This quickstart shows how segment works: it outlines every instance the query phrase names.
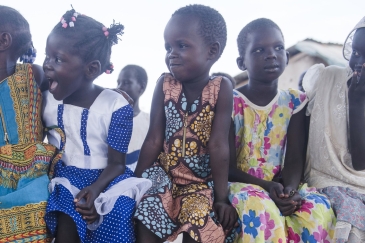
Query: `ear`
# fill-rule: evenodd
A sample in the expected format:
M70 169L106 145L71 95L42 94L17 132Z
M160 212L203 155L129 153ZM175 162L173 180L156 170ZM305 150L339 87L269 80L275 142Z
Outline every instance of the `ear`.
M220 56L220 49L221 47L219 42L215 42L209 46L208 60L217 60Z
M12 37L10 33L6 32L2 32L0 35L0 51L3 51L9 49L12 44Z
M146 84L140 84L141 89L140 90L140 95L141 95L145 92L146 88Z
M243 71L246 71L246 67L245 66L243 56L242 58L241 56L237 58L236 61L238 68Z
M101 74L101 62L100 64L99 60L93 60L95 61L91 61L86 67L85 73L88 80L93 80Z
M290 54L287 50L286 52L286 56L287 58L286 65L288 65L290 57Z

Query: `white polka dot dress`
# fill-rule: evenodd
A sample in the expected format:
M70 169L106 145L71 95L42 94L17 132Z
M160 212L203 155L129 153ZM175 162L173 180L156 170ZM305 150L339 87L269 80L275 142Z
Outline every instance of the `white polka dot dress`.
M111 90L104 90L97 98L89 109L68 105L54 99L50 92L45 92L43 117L46 126L56 125L65 131L66 137L66 143L62 144L59 136L51 131L48 137L49 142L60 148L65 147L65 152L61 160L55 167L55 177L67 178L71 185L80 190L94 183L98 178L107 164L107 156L108 146L122 153L126 154L132 131L133 110L123 96ZM89 230L86 223L75 209L74 198L68 188L61 184L56 184L49 198L45 219L48 227L53 235L57 235L57 212L62 212L69 215L76 223L81 242L122 242L129 243L135 241L132 219L136 204L135 200L127 196L119 196L110 212L103 216L102 224L95 230ZM123 180L134 176L132 171L126 168L126 172L113 180L107 187L104 192L114 185Z

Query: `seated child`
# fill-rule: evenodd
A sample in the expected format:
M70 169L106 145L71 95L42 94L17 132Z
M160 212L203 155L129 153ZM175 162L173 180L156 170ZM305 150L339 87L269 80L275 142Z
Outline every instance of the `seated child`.
M241 226L241 230L235 242L320 242L327 243L331 241L333 236L333 225L335 218L328 199L311 188L301 182L305 158L305 108L307 101L306 95L298 90L278 90L278 79L283 72L289 60L289 55L285 48L283 35L278 25L268 19L256 19L245 26L241 31L237 39L239 54L237 61L238 67L242 70L248 72L249 83L234 92L234 108L233 113L234 125L231 129L231 162L229 180L233 182L230 186L230 200L238 212Z
M135 178L132 171L125 166L125 157L132 130L133 109L125 98L116 92L93 84L94 80L104 72L110 73L112 68L110 63L111 47L118 42L118 35L123 34L123 26L119 24L113 24L108 28L90 17L79 14L73 10L66 12L47 38L46 55L43 66L45 75L49 82L49 90L45 94L45 104L43 116L44 121L47 126L56 125L62 129L66 136L66 140L61 140L52 130L48 137L49 141L64 152L62 159L55 165L53 178L50 185L51 194L48 202L45 220L50 231L56 238L55 242L135 242L134 225L132 219L136 203L152 183L148 180Z
M32 64L36 54L32 44L30 29L27 21L17 10L0 4L0 131L0 242L49 242L46 226L43 218L49 193L47 188L49 181L47 173L52 159L56 150L54 146L43 143L43 127L41 119L42 96L41 89L44 73L40 66ZM19 58L30 63L23 64L17 63Z
M201 5L190 5L179 9L173 14L166 27L164 33L166 56L165 62L171 74L163 74L157 82L152 103L150 127L145 141L142 147L136 170L136 176L150 179L153 185L143 198L140 203L135 214L137 221L137 242L152 242L174 241L180 233L184 233L183 242L223 243L226 235L231 230L237 219L236 212L229 202L227 196L229 157L228 135L230 123L230 109L232 109L232 84L227 78L209 76L211 66L218 60L222 53L226 44L226 25L222 16L215 10L209 7Z
M335 242L365 242L365 131L364 127L365 121L365 16L350 33L344 45L344 56L349 62L349 66L345 67L330 66L325 67L321 64L315 65L308 70L303 81L303 86L309 98L307 113L310 117L308 152L308 162L311 168L310 173L306 174L309 184L316 187L329 198L336 214L337 220L335 231Z
M128 147L128 151L126 157L126 165L133 171L135 170L142 145L146 136L148 131L150 118L148 113L141 111L139 107L139 98L144 92L146 88L148 79L146 71L142 67L135 65L126 65L121 71L118 78L118 89L125 91L134 101L133 110L133 128L131 140Z

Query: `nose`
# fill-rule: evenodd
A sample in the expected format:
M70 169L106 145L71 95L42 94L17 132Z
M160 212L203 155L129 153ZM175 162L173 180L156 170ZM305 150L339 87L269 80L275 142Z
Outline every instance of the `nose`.
M43 63L43 69L44 71L48 70L52 70L53 68L48 58L45 58L45 59Z
M174 49L172 47L171 51L166 55L168 55L168 59L173 59L177 57L178 57L178 55Z
M274 49L271 48L267 50L267 53L265 57L265 60L275 59L276 61L277 57Z

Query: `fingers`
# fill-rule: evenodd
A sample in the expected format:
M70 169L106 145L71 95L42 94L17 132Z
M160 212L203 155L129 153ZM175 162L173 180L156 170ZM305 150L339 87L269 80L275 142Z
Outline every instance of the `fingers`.
M86 197L88 192L86 191L88 190L84 190L84 189L80 191L76 196L74 200L75 203L79 202L82 203L86 203L84 202L82 202L83 197L85 200L86 201L85 197Z
M276 194L278 198L283 198L284 196L283 188L279 183L277 187L276 185L274 188Z

